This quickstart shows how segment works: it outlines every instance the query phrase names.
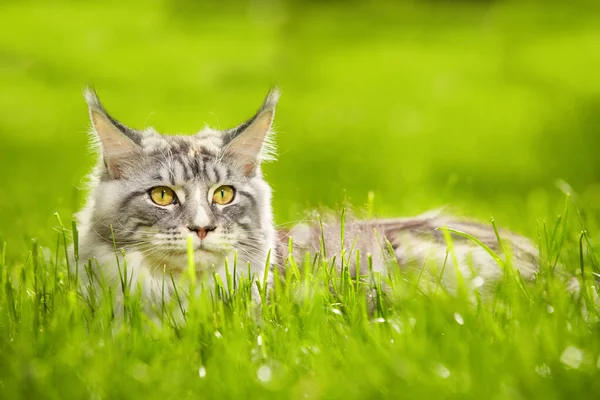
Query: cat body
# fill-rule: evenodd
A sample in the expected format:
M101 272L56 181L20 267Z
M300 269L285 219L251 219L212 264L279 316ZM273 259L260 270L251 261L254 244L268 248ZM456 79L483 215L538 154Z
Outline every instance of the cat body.
M161 299L166 282L167 296L173 291L169 276L178 276L188 268L188 244L193 248L196 274L210 283L215 272L224 277L226 264L232 266L237 251L237 265L250 265L250 271L260 280L273 264L283 265L288 251L288 237L293 235L293 254L300 261L305 253L318 253L324 236L328 255L339 254L342 248L359 250L363 258L371 254L374 270L383 272L394 259L399 266L422 265L428 260L440 266L445 261L447 245L439 228L446 226L471 233L493 249L500 249L492 228L432 213L405 219L361 221L350 218L345 222L344 243L341 238L341 221L335 218L324 221L322 233L320 223L302 224L288 231L276 231L273 222L270 185L262 177L260 163L273 159L272 125L279 92L275 89L270 92L257 113L238 127L222 131L206 128L194 135L162 135L151 128L140 130L131 129L109 116L93 91L85 92L93 128L92 135L99 153L98 162L90 176L90 189L85 206L78 214L80 259L86 262L93 259L97 274L109 284L117 285L126 263L131 287L141 288L143 297L152 300ZM456 237L455 254L465 276L490 281L501 276L500 267L487 252L460 237ZM536 266L535 250L527 240L507 233L504 238L513 243L515 263L526 276L532 276ZM444 281L450 285L454 275L444 276ZM356 273L352 256L352 274ZM247 268L237 268L245 274Z
M388 268L400 268L406 271L412 270L421 275L423 288L430 284L434 286L441 282L448 289L455 290L457 276L454 266L454 257L461 275L470 288L492 287L503 275L503 266L484 248L462 235L450 233L453 255L449 253L449 243L444 234L444 228L449 228L475 237L504 261L510 258L511 265L518 269L523 278L533 279L538 268L538 251L530 240L506 230L499 229L501 244L491 224L488 226L476 221L447 215L441 210L434 210L417 216L404 218L359 220L352 216L336 217L332 216L326 217L320 222L316 221L299 223L288 231L279 230L278 254L282 260L289 252L289 237L292 237L292 254L295 260L303 260L306 253L320 252L339 259L343 248L346 255L345 262L352 276L368 274L370 256L372 271L387 275Z

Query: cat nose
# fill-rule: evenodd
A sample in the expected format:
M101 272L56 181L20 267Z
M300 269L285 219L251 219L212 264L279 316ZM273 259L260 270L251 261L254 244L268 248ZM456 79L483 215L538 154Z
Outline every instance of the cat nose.
M211 226L199 227L189 227L189 230L197 233L198 237L202 240L206 238L208 232L214 231L217 227L212 225Z

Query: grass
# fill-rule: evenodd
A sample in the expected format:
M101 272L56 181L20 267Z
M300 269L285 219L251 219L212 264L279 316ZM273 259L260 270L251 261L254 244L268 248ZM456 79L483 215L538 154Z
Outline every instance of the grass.
M557 273L557 261L569 261L561 247L569 234L568 209L552 228L541 229L540 272L535 283L524 282L512 270L511 261L494 254L506 276L491 294L483 295L463 290L451 294L441 285L430 291L421 290L419 269L412 271L390 266L390 273L351 277L347 267L350 257L360 257L348 248L337 255L318 254L303 261L287 257L285 275L276 274L274 290L269 290L254 276L235 278L232 272L243 266L232 265L223 276L213 275L214 291L197 279L193 269L180 280L174 301L157 301L152 312L144 312L148 307L128 281L127 265L120 265L121 285L117 288L103 285L82 295L77 274L67 269L63 241L77 230L59 232L55 251L48 256L35 240L24 266L7 265L2 256L0 315L0 386L4 398L179 398L183 397L294 398L440 397L445 398L595 398L599 395L600 347L600 307L597 300L600 263L585 234L580 233L578 265L572 272L583 288L579 296L564 289L564 275ZM92 275L92 262L74 269ZM252 285L258 285L260 298L252 298ZM114 301L116 292L121 292L123 302Z
M600 165L599 161L600 69L600 10L595 2L398 2L342 3L256 2L226 6L183 1L116 2L7 1L0 4L0 219L1 266L0 313L0 398L116 398L227 397L360 398L364 397L599 398L600 339L596 311L586 291L580 300L563 291L552 271L559 264L591 285L598 266L600 238ZM186 325L157 327L141 311L135 296L112 317L111 303L101 295L93 307L76 294L76 276L67 276L65 252L74 236L70 218L85 198L82 180L94 161L87 151L87 116L80 89L93 83L111 113L133 127L152 125L165 132L195 132L206 122L214 126L231 127L253 113L271 84L278 83L284 91L277 117L279 160L264 169L274 188L274 212L279 225L303 218L306 211L318 207L340 210L347 202L359 208L365 203L374 216L410 215L451 203L457 212L489 220L535 239L543 256L539 281L523 285L511 274L491 298L473 299L444 292L422 293L414 288L419 276L368 277L358 286L346 276L328 273L333 254L314 267L311 260L289 260L287 284L275 289L276 301L253 310L244 290L203 296L195 302ZM362 292L380 283L394 288L393 296L375 289L374 313L366 313ZM177 303L168 310L177 315Z

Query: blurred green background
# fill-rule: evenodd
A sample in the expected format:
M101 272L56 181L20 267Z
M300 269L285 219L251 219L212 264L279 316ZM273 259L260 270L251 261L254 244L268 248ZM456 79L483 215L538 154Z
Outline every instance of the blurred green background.
M500 224L533 236L537 219L553 216L563 196L555 183L561 178L572 186L582 207L596 211L600 204L600 12L596 1L560 2L485 1L363 2L252 1L243 3L172 1L2 1L0 11L0 240L8 242L10 257L23 257L33 236L50 246L56 239L53 212L58 211L67 222L84 201L84 178L94 161L87 149L88 114L80 91L87 83L95 86L108 110L118 119L133 127L155 126L159 131L193 133L206 124L227 129L253 114L272 83L284 91L277 116L279 161L264 168L275 190L274 207L278 224L299 219L314 206L334 209L347 201L359 208L366 203L369 190L374 192L377 215L408 215L451 203L459 213L485 218L494 215Z

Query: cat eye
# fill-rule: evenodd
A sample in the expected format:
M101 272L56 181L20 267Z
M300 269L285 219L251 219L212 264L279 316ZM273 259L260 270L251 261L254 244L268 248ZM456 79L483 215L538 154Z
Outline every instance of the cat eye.
M177 197L174 191L168 187L162 186L152 188L149 192L151 198L154 203L161 206L167 206L172 204L177 203Z
M222 185L215 190L213 194L213 202L220 205L226 205L232 202L235 196L235 190L233 187L226 185Z

